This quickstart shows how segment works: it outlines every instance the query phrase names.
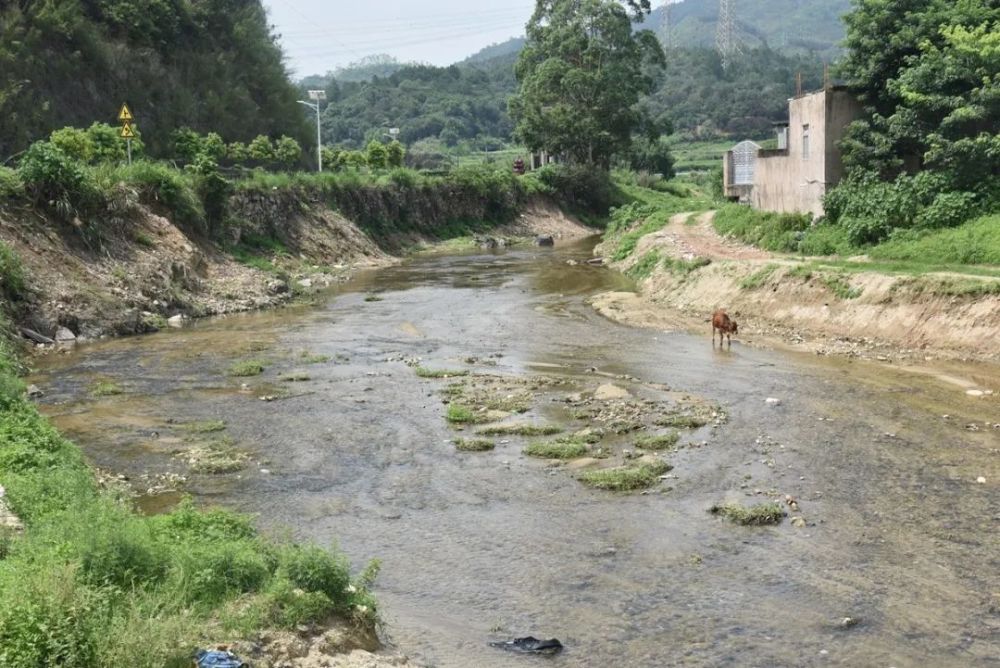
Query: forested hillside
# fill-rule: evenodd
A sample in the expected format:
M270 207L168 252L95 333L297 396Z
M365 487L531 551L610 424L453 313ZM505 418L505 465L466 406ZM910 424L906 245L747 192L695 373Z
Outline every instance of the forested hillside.
M148 150L158 154L168 145L171 131L180 126L221 133L226 140L248 141L258 134L309 137L307 126L259 0L20 0L0 2L0 161L64 125L88 127L93 121L114 122L121 103L129 102Z
M653 116L669 118L678 132L700 137L741 136L764 137L770 130L771 123L787 115L787 99L796 92L796 75L801 73L806 90L822 86L824 64L836 55L845 30L840 17L850 9L850 0L745 0L737 4L738 31L745 53L731 70L725 72L713 48L718 12L718 0L685 0L672 6L668 32L662 7L637 26L655 32L667 48L667 65L648 104ZM513 125L507 114L507 100L518 88L512 69L525 41L521 37L489 46L450 68L406 65L380 56L322 77L308 77L302 84L327 86L331 104L324 116L324 134L330 143L359 148L372 138L379 138L390 127L401 127L401 139L409 144L426 139L439 139L448 146L468 139L483 145L493 139L509 140Z

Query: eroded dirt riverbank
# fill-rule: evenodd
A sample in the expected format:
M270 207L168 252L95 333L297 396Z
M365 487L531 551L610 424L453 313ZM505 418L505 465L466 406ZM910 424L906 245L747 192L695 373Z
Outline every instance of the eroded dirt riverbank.
M951 383L864 362L733 347L731 353L713 350L707 337L627 328L597 315L585 302L596 293L630 288L615 272L583 265L591 244L555 249L419 258L357 277L322 306L210 320L176 332L96 344L46 359L33 381L46 391L44 410L100 467L125 473L135 482L174 473L197 499L259 513L261 525L324 543L337 539L356 564L374 555L384 562L378 587L393 642L419 662L440 666L517 666L535 662L490 648L487 641L525 634L558 638L568 647L553 666L821 666L1000 665L1000 427L997 396L973 398ZM573 468L521 455L531 437L498 436L493 452L458 453L453 440L471 434L446 423L441 391L451 381L417 377L413 360L425 367L564 381L570 394L609 382L639 397L661 388L716 404L729 419L682 434L681 447L659 455L674 468L646 493L621 494L584 487ZM244 469L230 473L195 472L176 452L188 447L182 424L221 424L226 445L248 454ZM708 514L719 502L755 503L793 496L806 526L740 527ZM515 420L580 429L548 396ZM261 376L230 377L234 363L260 360ZM115 384L124 393L95 398L92 390L99 382ZM170 494L144 502L149 507L177 498ZM618 457L629 436L610 443Z

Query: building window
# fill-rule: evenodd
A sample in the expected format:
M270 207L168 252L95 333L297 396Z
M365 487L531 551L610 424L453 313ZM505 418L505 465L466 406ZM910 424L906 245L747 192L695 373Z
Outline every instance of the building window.
M811 146L810 145L810 125L804 124L802 132L802 154L803 160L808 160L810 157Z

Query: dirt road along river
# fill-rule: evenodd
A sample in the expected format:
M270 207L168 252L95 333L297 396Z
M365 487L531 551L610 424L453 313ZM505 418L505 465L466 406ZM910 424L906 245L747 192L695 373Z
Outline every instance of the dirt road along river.
M384 566L377 587L392 641L419 663L445 667L503 667L541 664L488 647L487 641L528 634L559 638L567 648L546 666L1000 666L1000 426L997 396L972 397L935 375L916 375L887 366L750 349L713 350L708 336L630 329L599 317L585 301L600 291L629 289L626 281L607 269L585 266L593 241L564 247L421 257L361 276L317 305L208 321L158 335L98 343L44 359L33 381L45 390L44 409L99 467L128 474L134 485L156 487L167 472L187 478L181 487L199 500L258 514L262 527L326 544L337 539L356 565L377 556ZM521 420L552 423L565 418L564 397L605 382L638 397L698 398L713 403L728 418L683 434L679 448L659 455L674 468L646 493L616 493L584 487L574 467L522 456L525 437L499 437L491 453L458 453L451 439L467 435L445 422L441 391L452 381L417 377L414 365L533 379L534 402ZM178 425L224 425L225 445L249 457L241 472L194 473L182 454L190 438ZM708 514L709 507L725 501L783 503L787 494L799 508L776 527L742 527ZM226 375L232 364L249 357L264 362L264 374L243 379ZM609 437L605 446L614 460L630 447L628 434ZM91 390L98 381L117 384L124 394L94 398ZM175 493L141 500L147 509L170 505ZM996 370L964 369L988 386Z

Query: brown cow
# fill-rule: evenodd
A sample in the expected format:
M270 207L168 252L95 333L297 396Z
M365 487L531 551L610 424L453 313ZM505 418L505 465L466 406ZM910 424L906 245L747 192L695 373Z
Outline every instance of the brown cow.
M716 330L719 332L720 349L723 343L723 336L727 337L729 347L731 347L731 334L738 334L738 323L730 318L724 310L720 309L714 312L712 319L713 334L713 348L714 346Z

